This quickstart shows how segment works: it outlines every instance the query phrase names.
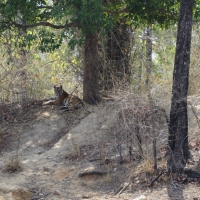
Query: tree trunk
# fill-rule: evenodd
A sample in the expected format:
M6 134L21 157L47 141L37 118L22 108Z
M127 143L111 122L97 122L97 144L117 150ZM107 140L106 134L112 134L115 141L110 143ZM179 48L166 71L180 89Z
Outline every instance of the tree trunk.
M152 25L149 25L146 30L146 91L149 92L150 88L150 79L152 68Z
M130 48L130 27L121 20L121 22L117 23L113 29L107 34L106 48L105 51L106 58L104 56L101 60L106 59L106 65L105 66L101 66L100 70L101 76L102 78L100 87L104 90L111 90L116 84L125 84L130 83L130 66L129 62Z
M24 110L24 109L28 103L28 99L27 82L27 74L25 68L25 67L27 63L27 52L25 48L24 47L20 47L19 53L20 57L17 60L17 64L16 64L18 68L18 81L17 86L19 94L19 99L21 107L21 111ZM19 12L17 15L19 24L23 24L22 18L23 18ZM19 32L19 37L24 37L22 36L26 35L26 31L20 29Z
M170 115L169 132L168 145L169 143L169 156L167 162L168 170L176 172L182 172L190 155L188 147L188 126L187 103L187 98L189 78L190 53L191 42L192 22L192 18L193 0L181 0L180 11L178 26L178 30L177 39L175 60L173 78L172 94Z
M99 64L97 50L97 35L94 33L89 33L86 35L85 42L85 52L84 65L84 69L83 92L83 99L86 103L91 104L95 104L100 101L99 86Z
M150 112L150 120L152 128L150 129L151 133L153 136L153 151L154 167L153 167L156 171L157 167L157 151L156 140L156 136L155 123L153 115L153 99L152 101L150 90L151 92L151 75L153 63L152 62L152 26L151 24L147 27L146 32L146 89L148 97L149 108Z

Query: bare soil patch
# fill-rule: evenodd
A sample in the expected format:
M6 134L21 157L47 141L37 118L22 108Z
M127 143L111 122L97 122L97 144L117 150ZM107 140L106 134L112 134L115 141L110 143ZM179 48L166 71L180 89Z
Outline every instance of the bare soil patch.
M153 173L151 159L140 159L137 145L133 145L131 161L127 148L125 138L120 135L120 140L117 140L116 130L123 131L127 129L116 129L119 124L118 119L119 114L124 107L126 111L129 105L125 106L124 99L118 97L101 105L95 106L87 106L86 110L82 109L76 110L72 112L63 111L56 108L35 106L27 110L25 115L18 120L15 116L10 122L6 124L2 122L0 128L0 200L23 200L44 199L48 200L65 199L71 200L86 199L114 199L132 200L143 195L149 200L173 200L177 199L184 200L189 200L200 197L199 180L193 179L189 179L185 185L180 182L172 183L165 172L152 187L148 187L152 180L159 175L161 171L165 166L165 161L163 157L165 150L163 145L166 144L167 135L160 135L166 133L166 123L161 125L163 132L159 132L158 157L159 170ZM190 149L194 159L187 166L200 171L199 156L200 149L199 142L199 129L197 121L191 109L189 107L190 128L189 126L190 142ZM200 113L199 109L200 101L198 97L191 97L190 99L198 115ZM17 160L21 168L17 170L5 170L9 163ZM148 135L145 145L146 146L145 153L151 146L151 141ZM121 163L118 145L121 140L123 161ZM143 135L142 139L147 138Z

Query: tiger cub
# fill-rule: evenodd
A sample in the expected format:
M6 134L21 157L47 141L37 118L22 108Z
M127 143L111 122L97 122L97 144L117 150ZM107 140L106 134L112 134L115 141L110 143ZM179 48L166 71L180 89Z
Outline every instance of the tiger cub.
M62 107L63 108L69 110L69 111L72 110L80 108L84 106L84 104L80 98L71 94L69 94L65 91L62 89L62 85L58 86L55 86L54 84L54 91L56 98L55 100L51 100L43 103L43 105L61 105Z

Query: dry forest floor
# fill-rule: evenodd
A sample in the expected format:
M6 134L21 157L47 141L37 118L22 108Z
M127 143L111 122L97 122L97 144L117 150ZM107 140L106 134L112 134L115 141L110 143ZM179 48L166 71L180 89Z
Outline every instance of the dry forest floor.
M126 146L127 139L120 139L121 149L119 150L119 143L118 118L119 112L125 108L130 106L131 102L126 104L124 98L112 96L112 98L106 99L99 106L91 106L87 105L85 109L81 109L71 112L60 110L50 106L42 107L39 103L33 104L23 113L17 116L6 116L5 120L0 122L0 200L34 200L38 199L51 200L78 200L82 199L101 200L114 200L118 199L125 200L143 199L152 200L196 200L200 199L200 181L195 179L189 179L188 182L183 184L177 180L173 183L171 178L164 171L161 177L149 188L151 182L165 167L166 162L164 158L165 151L165 147L167 143L167 130L166 123L162 122L157 142L158 144L158 171L154 172L152 169L152 160L151 153L147 153L152 147L151 139L147 139L147 136L143 135L142 139L142 143L146 144L145 158L141 159L137 150L137 145L133 145L132 150L132 159L130 160ZM189 99L193 106L188 108L189 122L189 140L190 148L193 158L190 162L187 167L200 171L200 164L199 160L200 156L200 129L197 118L200 114L200 98L192 95ZM169 102L164 105L169 113ZM123 162L120 162L120 152L121 150ZM126 122L123 127L127 127Z

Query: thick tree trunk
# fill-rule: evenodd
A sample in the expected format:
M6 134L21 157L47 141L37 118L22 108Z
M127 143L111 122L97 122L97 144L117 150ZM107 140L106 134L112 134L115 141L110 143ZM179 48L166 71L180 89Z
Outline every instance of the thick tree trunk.
M95 104L100 101L99 86L99 71L98 66L99 64L97 50L97 35L94 33L89 33L86 35L85 42L85 50L84 67L84 71L83 90L83 100L87 103L91 104Z
M180 10L177 39L175 60L174 69L173 79L172 94L170 115L169 134L168 142L169 144L169 155L167 163L168 165L168 170L178 172L182 172L184 168L189 157L188 140L188 126L187 103L187 98L189 78L190 53L191 42L192 22L192 18L193 0L181 0Z
M106 65L101 67L100 70L101 76L102 78L100 87L104 90L111 90L116 84L125 84L130 83L130 66L129 62L130 48L130 26L129 26L122 21L121 22L116 24L114 28L107 34L106 50L105 53L106 57L107 58L103 57L102 60L106 58Z

